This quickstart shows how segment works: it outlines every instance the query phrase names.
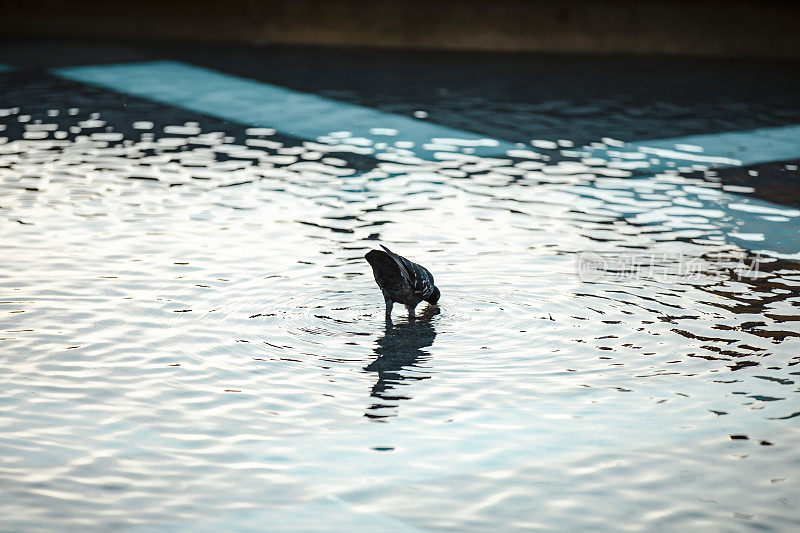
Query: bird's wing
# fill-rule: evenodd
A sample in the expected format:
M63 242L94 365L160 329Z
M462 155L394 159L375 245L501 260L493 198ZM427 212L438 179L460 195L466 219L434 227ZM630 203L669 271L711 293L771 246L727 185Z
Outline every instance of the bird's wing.
M433 277L427 269L393 252L383 245L380 245L398 265L402 274L408 281L414 292L421 296L422 298L426 298L432 294L434 286L434 282Z
M414 266L418 266L421 271L416 278L416 282L414 286L414 290L421 295L422 298L427 298L434 292L434 282L433 277L427 269L418 265Z
M403 257L393 252L383 245L381 246L386 252L398 265L400 269L402 274L413 288L415 285L415 278L412 266L413 264L409 261Z

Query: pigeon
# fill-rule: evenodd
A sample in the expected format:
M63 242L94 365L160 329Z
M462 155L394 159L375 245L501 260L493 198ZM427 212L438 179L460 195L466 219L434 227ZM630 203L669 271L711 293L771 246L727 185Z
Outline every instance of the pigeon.
M415 317L414 309L423 300L431 304L436 304L440 297L440 291L434 284L434 279L431 273L425 268L393 252L381 244L382 250L372 250L365 255L365 259L369 262L373 270L374 277L383 294L386 305L386 319L390 320L393 303L397 302L405 305L408 311L409 320L413 321Z

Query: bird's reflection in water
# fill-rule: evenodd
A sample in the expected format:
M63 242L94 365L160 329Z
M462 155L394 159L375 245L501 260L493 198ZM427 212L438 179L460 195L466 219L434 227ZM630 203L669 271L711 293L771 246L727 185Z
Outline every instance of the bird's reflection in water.
M384 335L378 339L374 351L378 358L364 368L365 371L377 373L377 381L371 390L372 404L364 415L375 420L383 420L397 415L396 409L400 400L409 400L410 396L401 392L399 387L415 381L431 378L432 371L424 365L431 355L424 349L433 345L436 334L432 317L440 312L437 306L429 305L418 319L411 322L402 322L394 325L387 319Z

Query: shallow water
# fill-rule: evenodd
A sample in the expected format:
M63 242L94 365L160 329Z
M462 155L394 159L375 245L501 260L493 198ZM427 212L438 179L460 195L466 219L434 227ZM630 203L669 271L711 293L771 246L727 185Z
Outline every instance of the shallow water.
M190 115L177 122L155 105L132 100L127 114L98 113L101 91L86 88L79 107L42 105L4 111L0 164L0 238L5 266L0 273L1 526L9 530L115 528L174 530L248 529L293 530L390 528L394 530L578 529L639 531L660 528L791 529L800 525L800 453L796 446L800 408L800 268L795 261L748 252L723 229L737 224L708 206L725 189L712 172L638 177L607 161L547 152L519 157L417 160L375 149L366 160L318 143L296 143L271 133ZM383 321L383 303L363 254L381 242L431 269L443 294L439 308L419 308L420 319L410 324L398 310L390 327ZM772 224L796 227L798 214L789 209L770 214ZM64 81L40 81L43 95Z

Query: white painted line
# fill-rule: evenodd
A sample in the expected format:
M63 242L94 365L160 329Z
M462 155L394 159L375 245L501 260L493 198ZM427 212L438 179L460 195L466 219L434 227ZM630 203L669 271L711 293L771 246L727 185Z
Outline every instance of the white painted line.
M139 63L63 68L52 71L56 75L240 123L274 128L285 134L309 140L332 137L341 142L363 147L366 153L378 142L410 147L417 157L430 160L454 139L461 140L459 148L466 148L481 156L504 156L508 150L519 150L517 144L439 125L426 121L346 103L177 62L155 61ZM738 166L800 158L800 125L746 131L718 133L628 143L589 150L588 155L608 160L645 156L641 170L650 173L697 164L713 167Z
M533 148L520 149L518 145L408 117L350 104L177 62L157 61L141 63L63 68L52 71L58 76L244 124L273 128L282 133L304 139L341 143L363 153L385 153L395 147L424 160L507 156L508 152L517 157L534 156ZM654 175L669 169L683 170L746 165L800 158L800 125L692 136L628 143L608 141L591 147L563 150L567 154L597 158L623 168L635 169L640 176ZM687 199L721 214L711 220L731 240L748 249L764 249L789 257L800 254L800 233L795 212L768 202L727 192L711 195L709 190L694 191L699 187L679 185ZM602 200L595 186L567 189L579 197L601 199L610 210L620 210L620 215L640 223L650 219L664 220L675 215L668 209L641 209L647 202L625 208L611 199ZM765 215L765 210L780 210L781 217ZM634 182L652 178L637 178L628 184L635 189ZM752 206L757 211L742 209L742 205Z
M654 174L665 170L700 165L710 168L718 168L736 166L748 166L768 162L792 160L800 158L800 124L780 127L697 135L626 143L620 147L607 147L597 148L584 152L585 156L601 158L605 160L634 161L645 162L640 171Z
M422 148L434 138L454 138L473 141L476 155L488 151L497 154L516 147L513 143L495 141L478 134L457 130L422 120L328 99L315 95L225 74L179 62L156 61L139 63L63 68L51 71L56 75L70 79L244 124L274 128L284 134L308 140L316 140L321 137L331 137L356 146L360 144L370 151L369 147L377 143L412 143L414 152L420 157L432 157L436 147Z

